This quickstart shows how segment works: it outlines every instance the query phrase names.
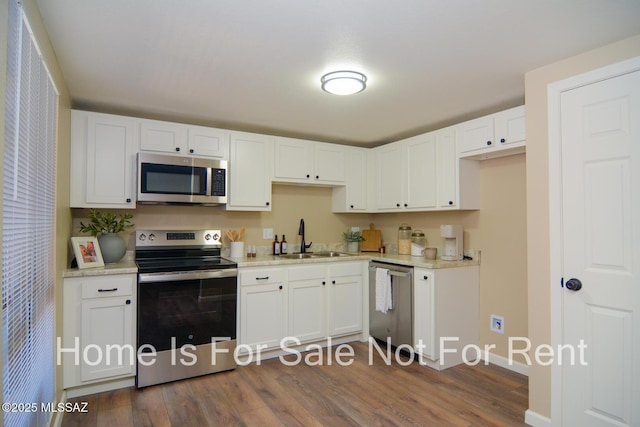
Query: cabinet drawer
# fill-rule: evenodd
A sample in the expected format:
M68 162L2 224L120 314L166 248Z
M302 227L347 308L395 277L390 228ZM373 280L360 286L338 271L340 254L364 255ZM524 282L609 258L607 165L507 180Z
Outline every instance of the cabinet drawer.
M313 266L290 267L288 277L290 281L320 279L324 279L326 275L326 265L317 265Z
M98 298L118 296L132 295L136 280L136 275L121 275L117 276L93 277L89 280L82 280L82 299Z
M362 266L360 262L349 262L347 263L336 263L334 266L333 264L329 266L329 277L352 276L362 276Z
M274 268L270 269L240 269L238 276L240 286L253 285L257 285L271 283L286 282L286 278L287 272L286 268Z

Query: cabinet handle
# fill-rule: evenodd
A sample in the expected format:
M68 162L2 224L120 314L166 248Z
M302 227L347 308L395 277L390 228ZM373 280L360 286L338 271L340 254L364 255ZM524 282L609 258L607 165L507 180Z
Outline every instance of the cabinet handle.
M127 198L126 201L126 203L131 203L132 199L131 201L131 198Z
M350 208L353 209L354 207L354 205L350 205Z
M266 206L269 206L270 204L270 202L266 202Z
M423 276L423 280L428 280L429 276L425 276L427 275Z
M280 284L279 289L282 290L283 288L282 284L281 286Z
M501 138L500 141L501 143L505 143L506 141L506 139L505 138Z
M181 151L180 150L180 147L176 147L175 150L177 152Z
M269 276L266 276L262 277L256 277L256 280L268 280L269 278Z
M125 305L130 305L131 304L131 300L129 299L127 299L125 303L127 304Z
M332 280L332 284L334 284L335 286L336 282L335 280L334 280Z
M404 207L408 207L408 204L406 203L404 203Z
M316 175L315 178L318 179L319 179L319 175Z
M400 204L398 203L395 205L398 207L400 207Z
M310 178L310 174L308 174L307 173L306 178Z
M100 289L102 288L98 289L98 292L114 292L118 290L118 288L106 289Z
M450 206L453 205L453 201L449 201L448 203Z
M194 153L194 149L190 149L189 151L192 155Z
M326 283L325 281L322 281L322 282L323 287Z
M490 140L486 142L487 147L488 146L491 146L492 144L492 140L491 142Z

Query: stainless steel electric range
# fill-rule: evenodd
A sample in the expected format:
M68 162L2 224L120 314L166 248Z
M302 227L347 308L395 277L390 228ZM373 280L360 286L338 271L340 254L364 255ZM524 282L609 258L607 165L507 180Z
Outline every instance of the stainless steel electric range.
M236 368L234 353L236 345L237 263L221 257L221 230L136 230L136 260L138 272L137 341L138 356L136 384L137 388Z

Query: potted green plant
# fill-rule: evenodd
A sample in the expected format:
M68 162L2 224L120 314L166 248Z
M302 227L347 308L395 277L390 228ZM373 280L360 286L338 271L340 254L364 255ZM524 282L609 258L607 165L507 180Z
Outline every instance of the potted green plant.
M117 234L135 226L131 221L133 215L129 214L116 214L109 212L101 212L94 209L90 209L89 216L90 221L86 224L80 221L80 231L84 233L88 233L97 238L103 257L105 263L112 263L120 261L126 253L126 242Z
M347 243L347 252L354 253L358 253L360 250L360 243L366 239L362 235L360 231L355 231L349 230L344 232L343 233L343 237Z

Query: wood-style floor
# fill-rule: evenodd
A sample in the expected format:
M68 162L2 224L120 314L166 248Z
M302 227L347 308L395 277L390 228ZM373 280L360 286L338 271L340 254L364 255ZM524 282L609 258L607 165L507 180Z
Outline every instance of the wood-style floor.
M474 367L462 365L439 372L414 362L407 367L394 363L387 365L374 349L373 365L369 365L369 345L365 343L352 343L356 355L351 366L328 365L325 352L322 366L311 366L303 362L295 366L287 366L276 358L241 367L231 371L140 389L129 388L72 399L71 402L88 402L88 413L69 413L64 416L62 427L79 426L154 426L306 426L476 426L481 425L524 426L524 413L528 406L528 382L526 377L493 365L485 366L483 362ZM318 362L318 357L312 357L310 363Z

